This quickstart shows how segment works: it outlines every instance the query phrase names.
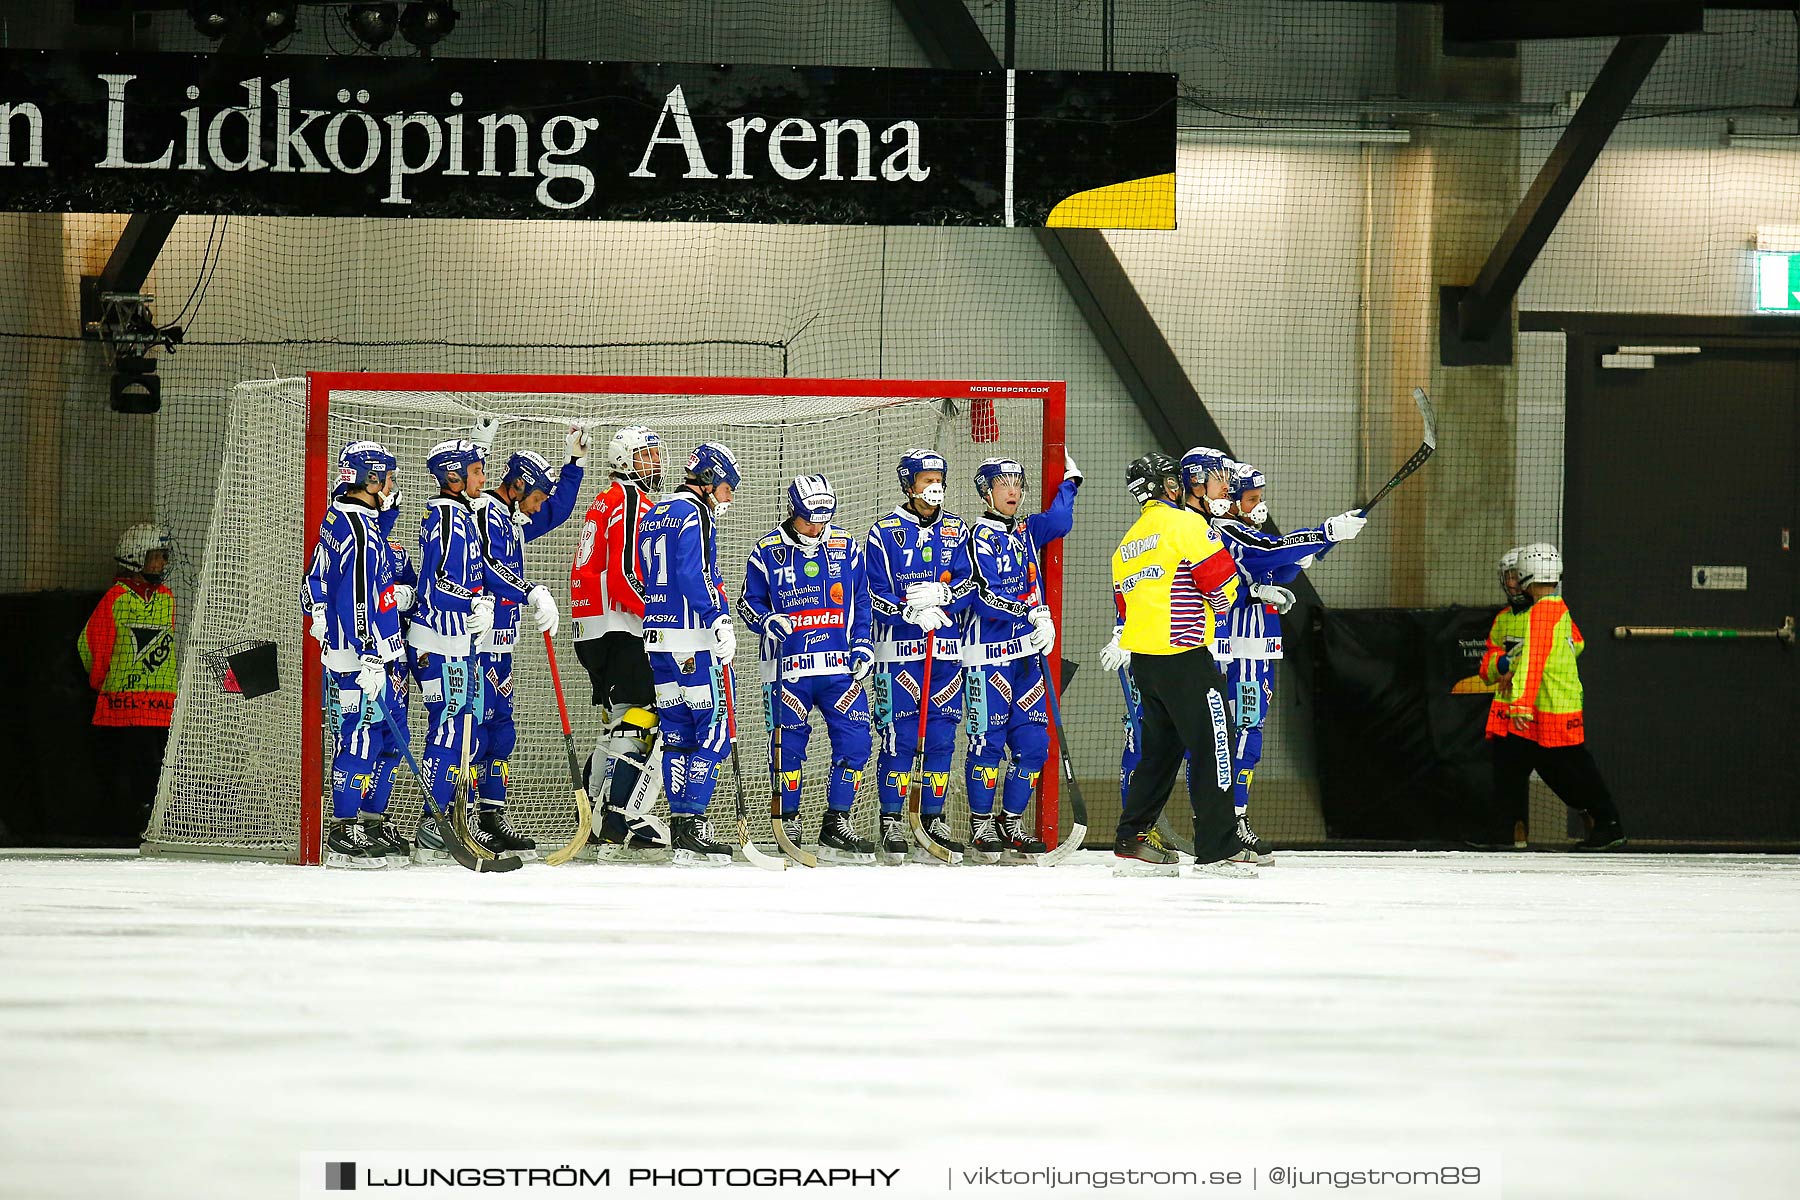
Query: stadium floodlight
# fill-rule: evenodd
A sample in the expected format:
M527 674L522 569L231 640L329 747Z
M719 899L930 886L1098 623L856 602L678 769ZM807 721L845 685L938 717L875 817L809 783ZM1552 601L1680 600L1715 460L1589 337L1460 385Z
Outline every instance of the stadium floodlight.
M292 36L297 26L297 0L254 0L245 7L250 27L266 47L272 47Z
M230 28L232 14L230 0L192 0L188 5L188 12L196 30L210 40L220 40Z
M447 0L417 0L407 4L399 20L399 32L407 42L422 49L430 47L452 32L460 15L457 9Z
M397 31L399 23L399 7L397 3L356 3L349 7L345 19L346 26L360 44L371 51L377 50L392 38Z

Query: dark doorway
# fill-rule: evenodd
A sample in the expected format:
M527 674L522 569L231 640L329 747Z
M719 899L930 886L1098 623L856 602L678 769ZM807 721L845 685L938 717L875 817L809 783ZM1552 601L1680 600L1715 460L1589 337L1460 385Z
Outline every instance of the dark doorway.
M1621 325L1568 331L1564 520L1565 592L1588 645L1581 659L1589 743L1617 798L1629 832L1638 842L1760 844L1800 842L1800 659L1790 644L1773 638L1615 638L1617 626L1773 631L1799 610L1793 539L1800 531L1795 442L1800 433L1800 330L1775 336L1733 336L1671 328L1678 318L1621 319ZM1652 366L1604 365L1621 346L1657 346Z

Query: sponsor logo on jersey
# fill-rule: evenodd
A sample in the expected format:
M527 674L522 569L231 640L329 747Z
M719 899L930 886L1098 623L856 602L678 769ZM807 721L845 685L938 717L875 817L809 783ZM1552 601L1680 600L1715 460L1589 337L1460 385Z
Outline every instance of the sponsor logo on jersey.
M772 533L764 537L759 544L765 548L776 547L782 545L782 539L778 531Z
M823 609L808 609L787 614L792 621L796 631L809 629L842 628L845 624L845 615L841 610Z
M900 518L890 516L877 522L877 526L881 528L898 528L902 523Z
M786 547L777 544L772 551L772 558L777 567L781 567L785 565L788 555Z
M931 562L935 554L931 545L926 544L922 546L920 551L922 560L926 562Z
M820 574L820 569L817 561L809 559L805 563L803 569L804 574L810 578L815 578Z
M848 550L849 542L847 537L839 535L830 537L826 543L828 549L839 550Z
M1136 572L1122 580L1117 586L1122 593L1129 593L1142 581L1150 579L1161 579L1165 573L1164 567L1153 564Z
M1035 584L1037 577L1037 568L1035 562L1028 562L1026 565L1026 577L1028 584Z
M596 542L598 530L597 522L589 520L584 523L575 561L575 567L584 566L591 558Z
M905 536L904 531L896 522L896 527L892 528L891 535L895 546L900 547L904 547L905 543Z
M377 609L381 612L386 612L394 610L397 604L393 587L390 583L381 593L378 599Z
M829 597L832 603L841 605L843 601L843 588L841 583L832 583L829 588Z

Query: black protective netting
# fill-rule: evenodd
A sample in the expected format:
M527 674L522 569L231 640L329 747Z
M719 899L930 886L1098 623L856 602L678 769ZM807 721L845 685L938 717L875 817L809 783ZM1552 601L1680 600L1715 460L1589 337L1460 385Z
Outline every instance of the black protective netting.
M154 516L174 531L177 600L191 612L233 385L324 369L1067 380L1070 446L1090 477L1067 548L1066 654L1091 666L1070 689L1064 714L1098 831L1114 819L1121 696L1096 662L1112 626L1106 559L1134 512L1118 481L1125 463L1152 446L1148 428L1030 230L192 217L180 219L148 282L159 319L183 324L187 343L162 360L163 408L153 419L109 412L103 352L78 336L78 278L101 268L124 215L0 215L0 441L17 455L15 500L0 518L0 593L104 586L119 529ZM1514 366L1447 370L1436 365L1436 286L1470 280L1606 56L1606 41L1522 44L1516 57L1445 58L1430 5L1062 0L1016 6L1018 67L1169 70L1181 75L1178 230L1106 235L1236 455L1268 473L1273 517L1285 527L1320 521L1371 492L1418 442L1411 386L1434 389L1445 435L1437 460L1382 509L1366 535L1310 572L1320 598L1332 606L1495 604L1494 562L1509 545L1562 538L1564 361L1560 334L1518 334ZM1727 127L1793 132L1796 20L1785 12L1709 12L1706 34L1674 40L1522 287L1519 309L1717 314L1747 311L1754 231L1800 213L1800 154L1725 141ZM894 5L873 0L804 4L469 0L438 56L910 66L931 65ZM1322 840L1308 689L1284 672L1256 785L1258 827L1274 841ZM5 31L14 48L97 44L54 6L10 4ZM305 7L288 53L352 53L338 6ZM207 45L178 10L145 18L137 48L201 52ZM996 0L967 6L993 46L1003 43L1006 6ZM1534 811L1534 837L1562 837L1560 809ZM972 508L966 462L954 463L952 504ZM297 467L260 481L271 492L297 492ZM782 481L748 462L750 487L774 490ZM873 480L892 480L887 460L857 464Z

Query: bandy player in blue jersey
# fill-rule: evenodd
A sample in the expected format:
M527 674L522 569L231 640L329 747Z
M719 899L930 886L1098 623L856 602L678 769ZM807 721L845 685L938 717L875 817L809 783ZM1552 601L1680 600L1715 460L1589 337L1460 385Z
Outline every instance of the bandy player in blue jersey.
M718 559L715 520L723 518L742 479L734 454L721 443L701 443L690 454L683 483L660 501L639 522L636 544L637 567L645 592L644 628L665 752L663 758L664 786L670 809L671 844L677 865L729 865L733 851L715 838L707 815L720 765L730 752L724 673L735 656L736 638Z
M1017 514L1025 491L1024 467L1010 459L988 459L975 471L974 484L986 507L971 533L970 562L974 589L969 607L962 614L965 722L968 738L966 772L972 831L965 861L993 864L1003 855L1026 862L1046 852L1045 844L1024 828L1021 818L1048 757L1048 704L1043 659L1055 644L1055 627L1042 590L1042 551L1073 528L1073 503L1083 475L1065 453L1065 478L1045 511L1022 518ZM1010 759L1002 789L1001 757ZM999 815L993 811L997 794L1002 801Z
M810 712L817 708L825 722L831 751L825 816L818 841L820 859L851 864L873 864L875 845L855 834L850 814L871 748L866 684L876 663L870 640L870 599L861 540L832 523L838 500L825 475L797 476L788 487L789 518L758 542L748 561L738 612L760 637L762 678L770 724L771 765L789 838L796 846L803 840L799 814L802 774L810 733Z
M921 706L926 716L921 811L925 834L947 851L953 864L961 861L964 846L953 838L943 813L957 729L962 720L961 635L955 620L969 606L974 590L969 557L970 526L961 517L944 511L946 460L932 449L914 448L902 455L896 471L904 501L868 531L865 554L873 615L873 645L877 666L872 682L874 721L880 740L878 763L881 827L877 846L881 861L893 866L909 858L909 844L902 811L917 754ZM910 847L912 861L938 862L923 846ZM928 654L930 697L925 696Z

